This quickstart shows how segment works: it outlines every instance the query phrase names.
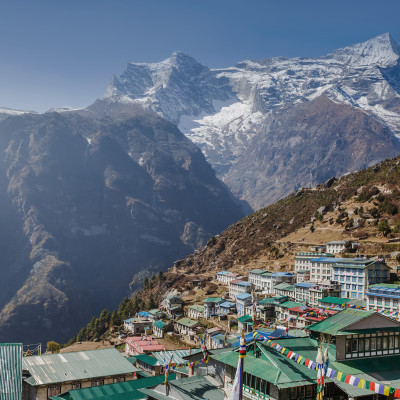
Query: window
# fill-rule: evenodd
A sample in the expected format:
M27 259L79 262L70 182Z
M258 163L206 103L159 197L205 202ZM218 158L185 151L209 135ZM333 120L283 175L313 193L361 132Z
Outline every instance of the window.
M376 340L376 349L379 350L377 351L382 350L382 337L377 337Z
M350 286L350 284L346 284L346 289L350 289L351 284Z
M357 285L352 285L352 290L357 290Z
M113 383L116 383L125 382L125 376L117 376L119 377L114 377L113 379Z
M55 396L61 393L61 385L52 385L47 387L47 398L50 399L50 397Z
M351 292L351 298L353 299L357 299L357 293L355 292Z
M340 276L340 281L344 282L344 276Z
M352 282L357 282L357 277L352 277Z
M364 338L360 338L358 341L358 351L360 352L364 352L364 347L365 341L364 343Z
M350 276L347 276L346 278L346 282L350 282Z
M79 382L72 382L71 386L72 390L79 389L81 388L81 383Z
M104 385L104 381L103 379L99 379L97 380L92 380L91 382L91 386L93 387L100 386Z

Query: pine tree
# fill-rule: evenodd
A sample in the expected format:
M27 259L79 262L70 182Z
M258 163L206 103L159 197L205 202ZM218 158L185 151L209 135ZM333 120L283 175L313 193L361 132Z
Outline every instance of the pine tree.
M154 301L153 296L154 295L150 294L149 299L147 303L147 307L148 309L152 309L155 308L156 305Z
M113 326L120 326L121 324L121 319L119 313L115 310L114 310L111 317L110 321L110 325Z

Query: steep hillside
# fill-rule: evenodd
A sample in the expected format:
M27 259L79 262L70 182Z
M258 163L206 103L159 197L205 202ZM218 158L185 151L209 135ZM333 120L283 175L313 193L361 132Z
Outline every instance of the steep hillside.
M388 33L318 58L278 58L243 61L229 68L209 69L187 55L179 52L173 53L170 58L158 63L130 63L122 74L112 78L103 100L114 107L136 105L153 110L179 127L181 131L201 148L207 159L236 196L249 202L255 210L287 195L298 187L312 187L333 175L339 176L344 173L352 172L399 154L400 118L400 47ZM305 159L298 170L300 152ZM380 150L371 152L369 146Z
M386 161L378 165L346 176L338 180L332 179L312 189L301 189L295 193L243 219L208 241L207 245L185 258L176 262L164 275L165 279L161 286L154 286L153 295L159 298L174 289L184 292L187 288L186 284L198 278L207 282L220 270L230 270L243 273L255 267L271 270L284 270L289 271L293 269L293 257L296 251L309 250L311 245L323 244L331 240L348 240L360 242L359 254L384 255L391 266L397 265L396 256L400 254L400 156ZM380 220L387 220L390 231L380 231ZM145 291L140 295L148 299L149 291Z
M0 123L0 271L0 341L42 341L49 337L68 338L91 315L106 307L114 306L135 287L133 279L138 272L148 274L168 267L177 256L183 257L205 243L210 236L220 231L244 215L198 149L173 125L151 112L131 109L129 115L107 116L88 111L63 113L30 114L9 117Z

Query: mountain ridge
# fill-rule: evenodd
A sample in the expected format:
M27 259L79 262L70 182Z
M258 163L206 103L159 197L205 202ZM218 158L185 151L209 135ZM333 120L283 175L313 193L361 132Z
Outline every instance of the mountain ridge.
M247 201L256 209L269 203L258 200L253 202L253 197L257 197L257 192L248 193L243 198L244 188L231 187L232 174L241 169L240 158L246 158L247 149L265 142L267 147L265 126L271 124L271 119L277 119L289 109L299 107L322 96L328 97L331 101L352 107L355 115L358 109L366 112L388 131L388 143L393 135L400 138L400 75L399 46L390 34L386 33L361 43L339 49L324 56L312 58L276 58L242 61L231 67L210 69L198 63L192 57L178 53L180 58L187 60L189 65L196 65L196 69L186 68L187 63L176 64L173 57L158 63L130 63L128 69L110 83L103 101L125 104L135 104L151 109L179 126L182 132L201 148L207 159L235 195ZM129 90L131 84L136 82L135 74L129 75L129 68L138 68L146 71L146 83L139 92ZM301 186L320 183L316 180L308 183L301 175L291 177ZM384 153L378 161L396 155L393 153ZM256 170L261 167L255 162L252 168ZM241 176L237 174L232 180L240 180ZM284 194L296 189L290 186ZM331 131L331 141L337 132ZM274 190L266 185L263 190ZM119 85L112 88L117 79ZM359 165L354 169L360 169L364 165ZM276 199L276 194L270 198Z

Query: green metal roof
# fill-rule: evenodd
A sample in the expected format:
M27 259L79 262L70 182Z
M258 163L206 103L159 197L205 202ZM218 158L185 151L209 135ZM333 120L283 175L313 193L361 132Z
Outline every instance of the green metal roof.
M252 317L246 314L238 318L238 321L242 323L251 322L252 322Z
M340 335L346 334L345 328L363 319L376 314L373 312L356 309L345 309L330 317L322 321L312 324L306 328L311 331L334 335Z
M167 324L168 323L161 321L163 320L160 320L153 322L153 326L155 326L160 329L163 329Z
M189 308L198 312L203 312L204 310L204 306L200 305L193 305L189 307Z
M324 303L330 303L340 305L349 303L351 300L351 299L335 297L328 296L320 300L319 301L319 302Z
M29 371L32 376L24 380L34 386L79 380L126 374L135 372L136 370L132 365L117 349L107 349L56 354L47 354L39 356L31 356L23 358L23 369Z
M285 283L281 283L277 285L274 288L274 289L290 291L295 291L295 287L292 285Z
M303 305L303 303L299 303L291 301L288 301L278 304L280 307L287 308L292 308L297 307Z
M226 300L220 297L209 297L204 300L204 303L211 303L209 302L219 303L224 301Z
M139 389L151 387L164 383L165 375L160 375L158 376L145 378L118 383L94 387L72 390L64 394L57 396L51 398L57 400L61 399L68 400L126 400L144 399L145 395L139 391ZM168 381L170 382L176 379L176 374L172 373L168 377Z
M270 271L259 269L253 269L249 271L249 275L251 273L259 275L262 275L266 273L270 273Z
M161 365L158 361L157 358L155 358L149 355L145 354L135 355L137 361L140 361L144 363L152 366Z
M381 287L385 287L389 288L398 289L400 288L400 285L396 284L384 283L380 284L377 284L369 285L369 288Z
M176 321L177 324L180 324L187 327L192 327L198 324L198 321L190 319L190 318L185 317Z
M154 315L156 315L163 312L159 309L153 309L148 311L150 313L148 314Z

